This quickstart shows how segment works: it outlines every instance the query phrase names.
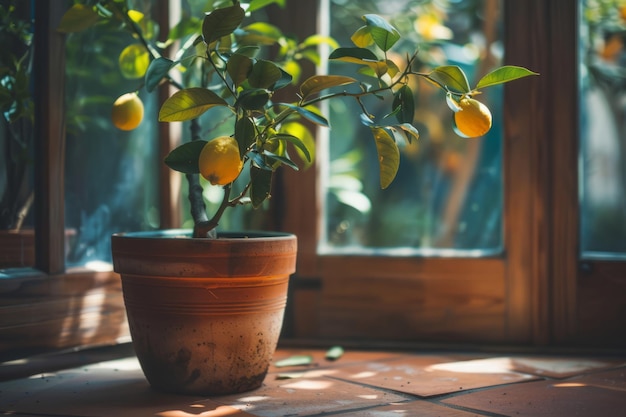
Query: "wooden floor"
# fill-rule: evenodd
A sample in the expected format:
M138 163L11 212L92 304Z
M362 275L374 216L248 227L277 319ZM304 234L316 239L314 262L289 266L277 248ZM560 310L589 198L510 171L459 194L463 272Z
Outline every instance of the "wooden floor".
M415 351L411 352L346 350L337 360L326 360L326 349L280 348L262 388L242 394L208 398L164 394L152 391L145 380L129 345L114 348L83 351L2 363L0 367L0 415L49 417L53 416L88 417L96 416L133 417L151 416L172 417L203 416L374 416L378 417L419 416L513 416L517 417L626 416L626 356L539 355L535 354L499 354L441 351ZM310 364L279 366L286 360L303 360Z

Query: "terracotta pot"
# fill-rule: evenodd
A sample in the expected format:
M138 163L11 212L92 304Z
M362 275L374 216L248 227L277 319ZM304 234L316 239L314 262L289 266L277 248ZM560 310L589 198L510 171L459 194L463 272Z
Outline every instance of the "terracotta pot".
M0 230L0 268L32 267L35 262L35 250L34 229L25 229L20 231L6 230Z
M294 235L273 233L225 234L216 239L191 239L189 231L173 230L169 231L117 234L112 236L113 267L121 276L124 297L133 345L145 376L154 389L169 392L205 395L218 395L242 392L260 387L265 377L278 341L286 302L289 275L295 272L297 242Z

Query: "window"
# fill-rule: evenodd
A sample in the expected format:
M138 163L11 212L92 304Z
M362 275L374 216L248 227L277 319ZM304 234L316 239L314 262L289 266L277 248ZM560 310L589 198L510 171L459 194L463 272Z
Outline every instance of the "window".
M626 53L624 48L626 23L623 6L618 2L585 1L581 3L580 64L581 116L580 120L581 138L581 250L584 257L606 258L613 257L623 258L626 253L626 202L624 190L626 190L626 150L623 103L625 98L623 82L626 65Z
M356 100L330 101L328 112L332 129L327 133L330 156L327 172L322 176L325 186L325 224L321 245L322 251L358 253L363 250L420 255L473 254L498 253L502 248L502 88L487 88L479 99L493 110L494 126L486 136L475 139L463 139L454 132L452 114L446 103L444 93L424 80L414 77L410 86L416 95L415 126L420 132L420 139L410 144L402 143L400 170L394 182L386 190L381 190L377 170L378 158L370 130L350 115L362 113ZM400 66L407 56L419 49L414 69L428 73L435 65L459 65L468 75L471 86L502 61L501 6L499 1L458 3L401 1L397 2L345 1L329 1L330 34L343 45L349 45L352 32L362 25L361 16L368 13L384 14L401 32L404 39L391 56ZM382 108L378 99L372 97L362 105L380 121L392 109ZM329 62L333 73L342 72L347 76L356 66Z
M583 126L575 122L583 102L579 95L579 14L578 5L567 0L493 1L462 1L453 4L499 11L503 63L528 66L542 75L527 82L511 83L502 90L501 141L490 141L494 160L472 172L502 170L489 190L495 202L475 238L459 235L469 229L457 226L449 244L437 244L438 222L427 223L433 232L427 244L403 237L382 246L436 249L436 257L429 253L399 255L388 252L341 253L346 247L342 242L330 251L318 251L320 240L329 237L341 220L329 229L321 220L320 212L333 209L325 203L323 164L302 172L282 171L270 209L288 214L277 228L296 233L299 238L298 272L291 282L290 310L285 322L285 337L410 346L426 342L491 344L556 345L603 347L626 346L623 328L626 300L626 262L581 256L583 234L580 217L588 207L579 197L579 138L585 138ZM67 186L63 180L72 168L69 160L64 162L64 146L72 141L70 126L64 127L64 91L80 87L65 84L64 38L54 30L67 5L63 2L35 1L37 55L36 76L36 199L34 217L37 239L36 269L4 270L0 273L1 312L0 351L65 347L113 341L126 334L120 284L115 274L72 265L65 253L65 216L79 212L64 196L80 178L72 177ZM160 186L137 204L152 214L142 219L133 218L134 225L169 227L180 224L179 178L163 166L156 174ZM268 17L302 38L317 31L318 2L298 2L298 7L272 7ZM160 160L181 133L158 127L159 149L146 152ZM169 17L168 2L151 2L154 14L164 27ZM139 139L130 138L118 146L139 147ZM480 243L489 222L493 222L493 233ZM483 256L456 250L480 247ZM455 248L455 257L442 256L444 249ZM360 240L359 244L377 248L379 244ZM473 205L466 201L465 210L471 210ZM379 2L386 5L404 2Z

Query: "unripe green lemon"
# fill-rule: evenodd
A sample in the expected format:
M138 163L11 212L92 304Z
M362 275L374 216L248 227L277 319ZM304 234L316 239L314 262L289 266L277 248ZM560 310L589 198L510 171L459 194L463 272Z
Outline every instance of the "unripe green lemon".
M238 143L233 137L227 136L221 136L211 140L202 148L198 162L200 174L213 185L225 185L234 181L239 175L243 167L243 162L240 157Z

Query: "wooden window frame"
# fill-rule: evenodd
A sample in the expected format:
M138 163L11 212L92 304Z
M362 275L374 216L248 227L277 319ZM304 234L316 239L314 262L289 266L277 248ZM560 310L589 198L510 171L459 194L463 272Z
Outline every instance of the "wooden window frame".
M526 66L540 73L540 77L505 85L503 157L505 253L499 258L419 258L317 255L317 245L321 226L318 214L323 203L315 171L285 175L283 187L287 190L284 229L298 234L300 247L297 275L292 282L292 335L295 339L403 343L413 344L432 343L589 347L600 349L626 346L626 334L621 327L626 319L626 264L622 262L582 262L589 267L580 272L578 232L578 113L578 4L567 0L504 0L505 64ZM317 29L312 21L297 21L298 11L280 15L281 22L296 22L290 29L303 38ZM601 302L605 296L611 303L609 309Z

